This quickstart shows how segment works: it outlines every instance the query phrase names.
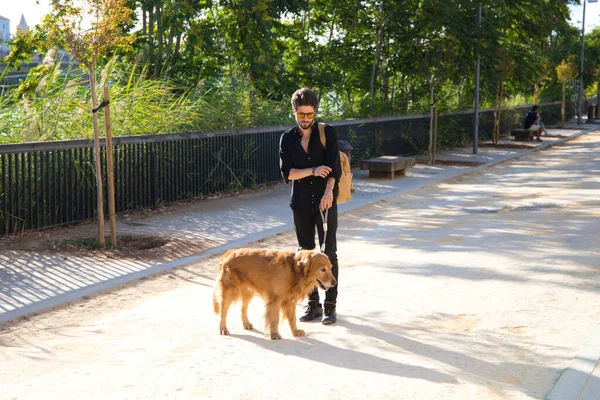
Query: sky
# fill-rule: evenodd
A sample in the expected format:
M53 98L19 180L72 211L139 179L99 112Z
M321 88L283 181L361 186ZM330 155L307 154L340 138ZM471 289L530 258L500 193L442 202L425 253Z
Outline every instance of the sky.
M15 29L19 22L22 14L24 14L27 24L31 27L40 22L43 16L51 12L50 0L0 0L0 15L10 20L10 28L11 34L15 34Z
M49 0L0 0L0 15L11 20L11 33L14 34L16 26L19 22L22 14L24 14L27 24L32 26L40 22L43 16L51 11ZM600 1L593 3L586 4L586 23L585 29L588 33L593 27L600 26ZM581 27L582 13L582 6L571 6L571 21L574 26Z
M595 27L600 26L600 1L594 3L586 3L585 28L585 32L589 32ZM581 24L583 15L583 6L571 6L571 23L577 27L581 28Z

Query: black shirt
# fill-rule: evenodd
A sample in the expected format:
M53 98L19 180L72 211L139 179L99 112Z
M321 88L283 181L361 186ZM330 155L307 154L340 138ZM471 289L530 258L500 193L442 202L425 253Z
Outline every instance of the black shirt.
M301 141L302 135L298 125L283 133L280 140L280 167L283 178L287 184L290 180L288 179L291 168L302 169L316 167L323 165L330 166L332 170L327 178L323 178L310 175L302 179L293 181L290 206L295 211L309 211L314 212L318 211L321 199L324 194L328 177L334 177L336 181L333 192L335 202L338 191L337 185L341 176L341 172L338 139L335 127L325 124L326 150L321 144L317 121L313 124L308 146L308 153L302 148Z
M529 111L524 121L524 129L529 129L535 122L538 118L538 116L537 112L533 111Z

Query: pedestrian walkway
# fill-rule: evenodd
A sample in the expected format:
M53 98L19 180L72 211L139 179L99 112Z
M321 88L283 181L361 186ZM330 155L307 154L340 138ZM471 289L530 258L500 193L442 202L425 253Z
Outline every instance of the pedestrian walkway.
M226 198L204 202L184 212L149 217L137 216L127 220L119 219L117 229L120 235L161 235L174 238L199 239L207 241L207 249L202 253L167 263L157 264L134 260L108 259L104 257L79 257L18 251L0 252L0 278L3 284L0 288L0 323L30 313L166 270L187 264L241 245L293 229L293 224L288 206L290 186L280 185L273 188L253 194ZM436 158L440 163L435 165L419 164L409 170L406 177L393 179L369 179L367 171L353 170L355 191L352 200L338 206L341 213L399 194L408 192L521 156L577 137L591 130L598 129L600 125L586 124L581 126L569 125L567 130L549 130L549 134L563 137L545 137L543 142L530 141L521 148L502 147L502 145L523 144L503 139L499 148L481 146L475 155L470 147L441 152Z
M354 288L354 302L352 311L358 317L342 320L338 332L354 336L359 342L355 343L348 337L351 349L341 352L342 345L334 346L329 342L308 338L306 342L297 341L295 350L289 352L290 347L274 347L250 336L238 337L237 344L269 348L273 352L261 352L260 356L272 360L283 353L285 359L293 358L301 365L314 366L310 361L326 368L344 368L351 382L358 382L364 374L388 383L409 378L414 387L401 386L408 398L410 390L419 392L430 383L444 385L449 393L462 387L467 375L485 379L491 375L496 366L515 370L515 378L533 369L529 377L552 377L552 383L561 369L540 368L527 357L514 357L512 362L503 362L501 353L496 357L479 358L467 353L470 345L486 347L495 344L495 331L487 326L481 328L490 335L477 340L452 343L475 322L467 315L463 315L457 290L459 279L464 289L486 293L497 284L520 292L513 293L512 300L516 306L507 309L522 310L516 305L525 292L529 298L530 286L517 285L534 279L538 283L536 296L551 299L550 280L577 278L577 265L559 272L559 267L536 270L545 264L532 263L531 269L520 269L509 264L511 247L502 247L497 256L506 258L480 261L501 264L502 268L482 268L474 274L468 266L460 270L460 257L473 255L468 265L478 264L477 257L485 257L486 253L476 254L486 240L488 247L500 248L502 241L494 241L515 225L504 226L502 220L507 214L498 218L495 226L474 236L461 231L463 219L453 219L452 215L455 205L463 214L483 209L477 199L491 199L483 194L491 182L497 182L505 176L481 177L465 200L453 204L450 190L437 199L430 196L438 191L429 191L429 197L415 194L414 198L427 200L427 209L409 204L411 196L403 196L401 203L392 197L480 170L583 135L591 130L600 129L600 125L587 124L568 130L549 130L551 134L561 134L569 137L545 137L543 143L529 142L526 148L485 147L483 143L478 153L474 155L471 148L457 149L439 154L437 158L442 162L434 165L420 164L409 170L406 177L389 180L369 179L364 171L354 171L356 191L353 200L340 206L340 214L378 201L378 206L367 208L376 215L368 224L375 233L369 242L356 247L358 252L350 255L352 243L365 242L368 238L354 239L352 233L346 232L346 257L351 260L365 253L365 247L372 246L381 249L394 246L403 261L402 268L368 265L390 279L390 285L384 280L372 284L381 291L398 295L384 298L391 304L402 305L396 309L385 308L384 312L376 313L381 306L373 293L375 307L361 309L357 293L363 293L356 273L354 282L346 281L348 293ZM52 255L30 252L7 252L0 254L0 321L4 321L151 274L198 261L211 255L292 229L291 214L288 207L289 186L281 185L258 193L198 203L182 212L173 212L168 215L136 216L128 220L121 218L119 222L119 234L142 234L203 239L210 245L200 254L165 264L153 264L138 260ZM597 368L600 352L596 335L592 335L592 340L587 342L549 395L548 399L597 399L598 375ZM452 326L457 334L449 336L447 346L425 340L417 340L418 334L436 330L437 319L448 315L458 315ZM171 327L186 317L185 307L156 310L160 301L150 301L146 312L150 313L157 329L163 323L157 315L174 314L168 319ZM418 287L405 287L402 293L390 286L393 273L396 279L424 278L431 284L425 292ZM443 292L449 293L446 303L453 311L443 310L444 304L428 302L424 295L417 305L409 304L411 299L417 299L419 293ZM111 324L134 325L145 316L138 311L135 315L128 312L111 317ZM410 210L428 213L429 207L449 209L445 228L440 228L441 218L435 220L428 215L413 215ZM520 235L528 235L538 223L532 213L518 217L515 212L510 217L530 227L521 230ZM212 341L204 348L192 348L205 353L220 353L232 345L225 341ZM200 362L188 365L199 354L185 349L182 354L193 357L177 357L178 366L188 366L200 372ZM423 324L405 325L395 323L402 311L412 318L433 317ZM517 332L521 328L518 313L510 313L511 321L491 325ZM256 381L245 381L249 389L261 390L267 386L268 375L253 376ZM391 207L396 209L395 225L387 231L384 219L388 217L385 199L394 203ZM391 241L385 240L402 225L401 239L412 240L412 246L397 246L398 236ZM37 373L39 388L57 384L52 373L47 378ZM157 348L157 355L161 355L159 343L155 338L149 339L140 334L139 340ZM105 330L105 320L96 325L86 325L80 328L92 332ZM512 178L512 184L531 172L531 161L524 169ZM116 345L119 338L129 336L109 330L112 345ZM528 253L529 260L541 259L544 255L531 248ZM483 226L476 214L471 214L469 227ZM374 340L373 353L359 347L366 346L365 337ZM114 353L137 351L144 348L144 344L136 345L141 349L134 349L126 345ZM201 327L195 325L191 336L195 343ZM217 382L221 372L228 375L227 369L216 368L217 377L211 382ZM386 344L394 347L396 357L386 353ZM361 267L348 265L348 277ZM565 283L570 289L577 286L578 279ZM507 345L502 349L515 352L520 348ZM565 243L577 247L575 240L567 237ZM52 347L58 349L69 346L66 341ZM456 241L457 235L470 238L462 243ZM227 357L222 363L229 364L235 361L235 357ZM414 218L420 221L410 228L407 222ZM188 382L201 382L198 375L189 378ZM56 359L76 362L77 356ZM453 398L485 398L471 392L471 396ZM553 245L544 242L544 251L550 251ZM404 310L405 306L418 308L420 312ZM573 173L578 166L574 163L571 169L562 173ZM307 369L301 368L292 375L302 375ZM121 362L123 358L109 355L114 361ZM397 214L406 207L408 216ZM452 190L461 191L460 185L452 185ZM497 315L494 319L506 319L507 315ZM232 393L234 386L221 389ZM162 366L165 358L154 360ZM144 332L151 332L152 328L143 326ZM419 360L410 358L410 354L420 356ZM325 333L319 332L321 340L327 337ZM94 374L86 374L82 379L89 379ZM161 345L168 343L168 337L164 337ZM589 230L580 232L589 238ZM180 372L188 371L186 367L178 368ZM548 151L548 159L556 154ZM519 382L506 381L508 386ZM557 325L558 332L566 328ZM195 313L197 305L189 308ZM529 325L535 326L535 321L528 321ZM554 343L540 345L554 347ZM417 336L407 335L412 330ZM62 367L57 365L57 376ZM126 384L136 383L134 378ZM568 343L579 343L578 339ZM176 346L183 346L179 340ZM426 244L423 237L429 238ZM205 325L205 321L196 322Z

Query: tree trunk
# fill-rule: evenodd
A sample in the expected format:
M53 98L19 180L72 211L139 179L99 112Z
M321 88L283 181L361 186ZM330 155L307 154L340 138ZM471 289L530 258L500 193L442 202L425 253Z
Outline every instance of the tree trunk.
M376 48L372 67L370 83L370 97L372 101L374 97L375 76L381 53L381 49L382 45L384 28L387 23L389 16L388 15L382 23L378 31L377 35Z
M143 34L147 39L148 35L148 31L147 20L146 12L142 5L142 30ZM142 65L146 65L148 58L148 49L147 45L142 47Z
M406 112L408 108L404 105L407 104L407 96L405 95L403 96L404 91L405 79L406 75L402 73L401 74L401 80L399 88L400 99L401 103L401 112ZM403 103L402 100L404 97L405 101Z
M330 29L329 38L329 47L331 48L333 40L333 36L335 25L337 13L337 2L334 3L335 10L334 8L334 13L332 17Z
M537 84L535 84L534 87L534 104L538 104L538 100L539 88Z
M305 40L309 40L309 36L310 32L309 33L311 17L310 8L303 14L302 28L304 33L304 38Z
M176 59L178 56L180 49L182 33L181 32L177 35L175 47L173 54L173 59Z
M382 85L381 94L384 104L389 104L389 78L387 75L387 67L386 69L385 67L381 69L381 73Z
M148 51L147 49L148 61L151 63L153 56L153 51L154 45L153 41L154 37L154 14L153 5L151 5L149 10L148 13L148 44L147 42ZM153 69L151 67L149 75L153 73Z
M492 141L494 145L498 145L499 141L500 120L501 116L501 112L503 93L503 81L501 81L498 87L497 92L496 105L496 109L494 115L494 123L492 135Z
M155 58L155 75L157 78L162 70L163 43L163 39L162 12L161 7L159 4L156 9L156 25L157 29L156 42L157 42L156 46L157 50Z
M501 114L503 102L503 90L504 82L502 82L501 81L499 102L497 116L497 122L495 135L496 137L496 144L500 143L499 142L500 127L501 121Z
M346 95L348 103L351 109L352 111L353 109L353 105L354 105L352 92L350 89L346 89Z
M388 62L384 54L384 61L381 62L380 70L381 78L381 97L384 104L389 105L390 101L389 100L389 88L390 84L389 79L389 75ZM389 49L390 45L389 46L390 35L386 35L384 40L386 45L386 49Z
M172 25L169 32L169 36L167 40L166 53L166 59L164 67L162 73L163 74L168 76L171 63L173 55L172 52L173 43L174 35L174 28Z
M306 18L308 14L308 11L306 11L302 13L302 14L301 26L303 33L304 31L306 35Z
M101 248L105 248L104 228L103 191L103 186L101 164L100 141L98 125L98 119L97 112L93 111L97 108L96 95L95 72L94 68L96 61L94 57L88 67L92 102L92 116L94 135L94 147L97 188L97 207L98 229L98 243Z
M394 72L393 81L392 80L391 102L391 106L393 110L395 106L395 96L397 80L397 74L398 73Z

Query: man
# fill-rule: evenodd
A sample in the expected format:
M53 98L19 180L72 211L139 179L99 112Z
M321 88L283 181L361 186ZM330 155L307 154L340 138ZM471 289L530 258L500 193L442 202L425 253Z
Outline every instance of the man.
M321 244L325 241L324 253L328 256L332 264L332 272L337 282L338 278L337 240L336 235L338 221L337 206L336 202L338 190L337 186L341 173L338 138L334 127L325 124L325 149L320 139L318 124L315 119L318 108L318 97L313 91L304 88L296 91L291 97L292 111L298 125L283 133L280 140L280 169L286 183L292 180L292 190L290 204L293 214L294 223L299 249L311 250L315 248L315 227ZM309 294L309 299L305 314L299 320L306 323L322 316L322 323L327 325L335 323L337 318L336 309L338 286L336 285L325 292L324 311L319 301L318 288ZM324 237L323 218L326 219L326 237Z
M536 131L537 141L542 142L541 135L544 128L540 123L538 112L538 106L534 105L530 111L526 115L524 123L524 129Z

